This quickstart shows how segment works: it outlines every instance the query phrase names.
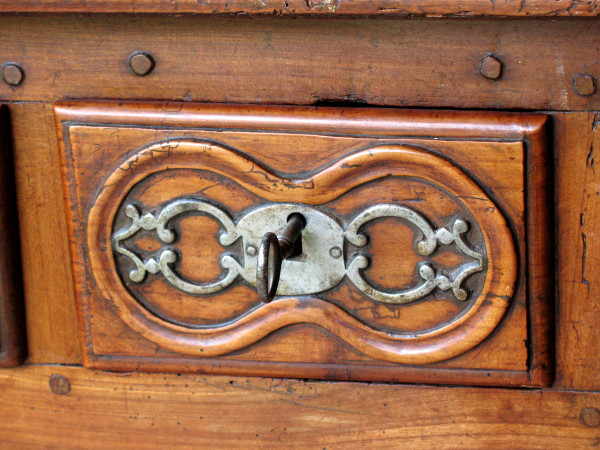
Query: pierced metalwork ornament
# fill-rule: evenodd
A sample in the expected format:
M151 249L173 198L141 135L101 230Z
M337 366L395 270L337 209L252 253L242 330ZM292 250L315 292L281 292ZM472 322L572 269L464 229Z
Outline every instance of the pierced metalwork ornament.
M200 199L178 199L165 206L156 216L151 213L142 215L137 206L129 203L124 212L131 221L128 228L114 233L112 243L115 252L130 259L135 267L127 276L135 283L143 282L147 274L162 274L166 281L176 288L186 293L205 295L216 293L228 287L239 276L256 287L258 249L266 231L283 229L292 213L301 214L307 222L301 232L302 254L282 261L277 295L311 295L331 289L341 282L345 276L363 293L375 301L393 304L404 304L421 300L437 289L444 291L451 290L456 300L465 301L470 295L462 285L468 277L483 270L487 262L485 255L469 247L462 238L470 227L464 219L458 218L452 224L451 229L445 228L434 229L426 218L412 208L391 204L381 204L370 207L353 218L344 230L337 220L316 208L297 204L272 204L258 208L244 215L236 224L224 209ZM366 254L356 254L345 266L349 255L344 252L346 242L359 249L367 245L368 237L360 231L364 225L374 220L388 217L394 217L411 224L419 230L414 250L421 256L430 256L440 246L454 245L459 252L473 260L452 270L453 275L440 273L431 261L425 260L415 268L422 282L415 286L393 292L384 292L371 285L363 276L362 271L368 267L370 261ZM175 240L175 231L169 227L169 222L185 213L197 213L209 216L219 222L223 229L218 240L224 246L230 246L241 238L243 251L235 257L230 251L221 255L219 262L223 272L217 280L207 283L198 283L182 279L172 268L179 255L173 248L163 247L145 261L138 255L123 245L124 241L132 237L141 230L155 231L160 241L171 245Z

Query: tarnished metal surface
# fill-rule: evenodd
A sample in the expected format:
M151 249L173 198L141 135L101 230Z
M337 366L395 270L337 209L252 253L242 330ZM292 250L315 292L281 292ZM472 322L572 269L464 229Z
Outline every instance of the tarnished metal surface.
M240 268L236 261L229 255L223 255L220 260L220 265L227 270L225 277L215 282L201 284L188 282L182 279L169 266L177 260L177 255L172 249L162 249L158 260L151 258L144 262L133 252L121 245L123 241L136 234L139 230L156 231L160 240L166 243L172 243L175 238L175 233L167 227L168 222L176 216L189 212L200 212L212 216L221 223L226 232L220 236L220 241L223 246L231 245L239 237L235 225L224 211L206 202L185 199L175 201L166 206L157 217L149 213L141 217L137 207L131 204L126 207L126 214L132 221L128 229L114 234L112 240L113 248L116 252L128 257L137 268L129 273L129 278L135 282L142 282L145 278L147 272L154 274L161 272L166 279L174 286L182 291L194 294L210 294L221 290L231 284L240 272Z
M258 252L258 256L256 274L256 286L259 297L265 303L269 302L273 299L277 292L281 271L282 261L291 256L294 250L295 244L307 222L302 215L298 213L294 213L289 216L286 226L278 235L268 232L264 235Z
M459 218L454 220L450 230L444 227L435 230L426 218L412 208L391 204L381 204L370 207L357 215L344 230L336 219L313 207L290 203L262 206L246 214L235 224L224 210L203 200L179 199L165 206L156 218L151 212L142 216L135 205L127 205L125 213L132 221L127 229L116 232L112 239L114 251L129 258L136 267L128 275L132 282L142 283L147 273L156 274L160 272L168 282L178 289L191 294L212 294L226 288L240 275L251 285L257 286L257 265L260 257L269 258L259 249L266 232L286 230L289 217L300 213L306 222L301 234L302 253L287 259L281 255L280 262L279 284L270 295L303 295L316 294L335 287L346 275L359 290L372 299L383 303L402 304L420 300L438 289L445 291L451 289L455 298L464 302L470 295L462 285L468 277L483 270L486 263L485 255L474 250L465 243L463 236L469 229L468 222ZM367 222L386 217L394 217L413 225L418 231L415 242L415 250L419 255L429 256L440 246L454 245L456 250L474 260L452 270L454 275L439 273L430 261L424 259L415 269L423 282L415 286L392 292L384 292L371 285L361 272L369 266L369 256L356 253L346 268L345 241L357 248L365 247L369 239L360 230ZM218 260L223 270L222 276L212 283L197 283L183 279L171 268L178 256L172 248L163 248L157 252L157 256L144 261L122 243L141 230L155 231L162 242L169 244L175 241L175 232L168 227L170 221L183 213L196 212L210 216L219 222L224 230L218 238L222 246L228 246L241 238L243 252L239 256L226 251ZM274 278L267 273L267 291L273 282ZM259 291L265 291L265 284Z
M345 232L345 237L356 246L361 247L367 244L367 237L362 234L358 234L358 230L366 223L378 218L395 217L414 224L422 234L415 246L417 253L424 256L432 254L439 244L444 245L456 244L456 248L478 262L463 265L453 280L444 275L437 274L433 266L429 263L422 263L418 268L418 274L425 281L416 287L391 293L381 291L370 285L362 276L361 271L369 266L369 259L363 255L359 255L350 262L346 273L355 286L372 299L385 303L400 304L413 302L421 299L429 294L436 288L446 291L451 288L456 299L463 301L469 297L468 292L462 288L462 283L471 275L482 270L484 265L484 256L468 247L463 241L462 236L469 228L467 223L461 219L455 219L451 232L444 227L434 231L425 218L415 211L408 208L389 204L371 206L352 221Z
M281 272L282 258L282 253L279 245L277 236L273 233L267 232L264 236L259 249L256 268L256 286L259 297L264 303L270 302L276 295Z
M289 216L294 213L300 213L306 221L300 237L302 241L302 254L290 259L283 259L277 295L300 295L315 294L333 288L343 280L345 273L344 258L336 258L329 253L333 247L343 248L343 230L341 226L336 220L313 207L296 204L271 204L252 211L240 219L237 226L237 232L243 236L245 247L249 245L259 247L265 232L272 231L277 234L286 227ZM242 275L251 285L256 285L256 272L257 256L246 255Z
M127 205L126 214L132 221L128 229L119 231L113 235L113 249L118 253L128 257L132 261L136 268L129 273L129 278L136 283L143 282L147 273L156 274L160 272L171 285L185 292L195 294L211 294L228 287L239 274L251 284L256 286L257 249L260 245L265 232L271 230L278 231L285 228L289 215L300 212L307 222L301 234L303 253L294 258L283 260L277 295L302 295L318 293L336 286L343 278L345 274L344 260L335 252L343 247L343 229L334 219L313 208L295 204L279 204L262 207L252 211L240 219L236 226L227 213L221 209L205 201L184 199L175 201L167 205L156 218L150 213L142 216L135 205ZM240 256L243 266L229 253L222 254L219 262L224 271L224 276L212 283L196 283L184 280L173 271L171 266L177 259L177 253L170 249L162 249L157 257L144 261L136 254L122 245L122 242L136 234L141 229L149 231L155 230L160 240L166 243L174 242L174 232L167 228L167 223L176 216L188 212L197 212L211 216L221 224L225 231L218 239L224 247L232 244L242 236L245 254Z

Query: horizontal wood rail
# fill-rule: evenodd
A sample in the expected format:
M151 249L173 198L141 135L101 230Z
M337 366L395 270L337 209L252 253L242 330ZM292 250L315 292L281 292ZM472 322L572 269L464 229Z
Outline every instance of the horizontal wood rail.
M0 12L53 13L134 13L187 14L236 14L303 15L329 15L352 16L356 15L391 16L458 17L484 16L539 17L555 16L594 17L600 14L600 5L598 1L556 0L504 0L500 1L478 0L376 0L266 0L262 1L240 0L178 0L172 1L138 0L133 2L128 0L7 0L0 5Z
M392 447L444 447L451 443L453 447L476 448L504 447L509 441L512 448L536 447L545 441L555 448L580 448L593 445L600 439L600 428L593 426L600 400L599 393L574 393L565 391L435 387L377 384L305 382L294 380L224 377L187 374L118 374L91 371L76 367L35 365L0 371L0 390L3 394L0 406L0 433L4 445L76 447L138 447L142 441L145 448L162 448L169 446L240 448L271 447L328 448L380 448L383 442Z

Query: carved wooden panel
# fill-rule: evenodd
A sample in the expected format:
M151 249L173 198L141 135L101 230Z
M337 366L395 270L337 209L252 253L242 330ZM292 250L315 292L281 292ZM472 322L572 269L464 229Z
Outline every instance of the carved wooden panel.
M552 259L548 236L544 117L536 115L398 111L393 110L131 103L60 103L55 108L71 230L73 267L80 313L81 338L87 367L117 370L168 370L315 378L493 384L547 384L551 376L550 328ZM265 232L280 230L293 212L304 214L306 222L296 254L283 262L278 295L271 303L263 303L257 293L257 249Z
M0 170L1 174L0 185L0 367L16 366L22 363L26 355L25 335L19 238L16 203L14 171L12 152L12 144L9 112L6 106L0 104Z

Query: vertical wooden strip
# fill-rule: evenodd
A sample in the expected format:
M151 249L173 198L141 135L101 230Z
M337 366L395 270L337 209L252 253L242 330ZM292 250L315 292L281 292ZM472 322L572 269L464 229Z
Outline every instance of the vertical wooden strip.
M30 349L29 362L58 363L74 364L81 361L77 332L77 322L69 255L67 230L53 117L51 105L39 103L22 103L10 105L13 128L18 206L22 241L22 251L28 344Z
M562 387L586 390L600 390L600 342L598 328L600 321L600 227L600 167L595 160L600 156L600 114L585 113L555 115L556 188L558 231L557 235L558 251L558 266L557 270L559 299L557 305L557 373L556 384Z
M14 172L9 114L7 107L0 105L0 367L14 366L21 364L26 354L24 330L24 319L20 254L19 253L19 227L17 219Z

